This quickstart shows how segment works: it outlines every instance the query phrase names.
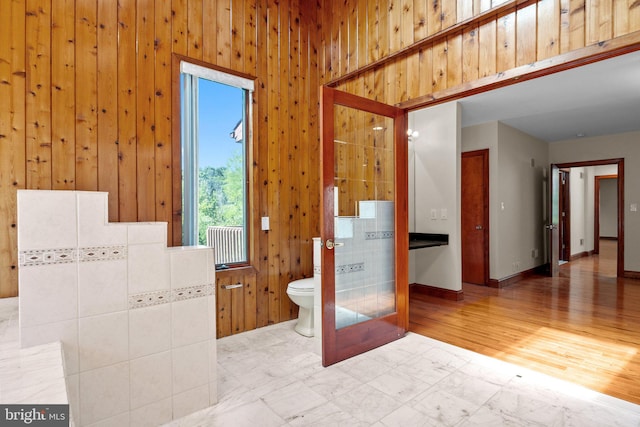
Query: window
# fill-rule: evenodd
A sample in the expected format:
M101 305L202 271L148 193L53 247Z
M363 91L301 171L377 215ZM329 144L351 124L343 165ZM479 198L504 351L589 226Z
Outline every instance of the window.
M244 264L248 263L248 187L247 154L251 132L251 97L255 86L252 80L182 61L180 67L181 106L182 192L182 240L184 245L205 245L214 247L215 259L217 268L225 268L234 264Z

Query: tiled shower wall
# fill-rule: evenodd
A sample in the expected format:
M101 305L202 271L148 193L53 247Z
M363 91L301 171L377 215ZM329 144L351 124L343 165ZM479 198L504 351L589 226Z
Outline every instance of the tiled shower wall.
M55 341L63 343L69 398L75 425L159 425L217 402L215 321L214 264L212 249L200 247L167 248L166 223L107 223L107 193L66 191L20 190L18 194L18 223L20 331L21 346L25 347Z
M336 305L348 310L356 317L343 320L349 324L390 313L395 311L395 274L393 257L394 253L394 204L389 201L359 201L359 217L336 217L336 242L345 244L336 248Z

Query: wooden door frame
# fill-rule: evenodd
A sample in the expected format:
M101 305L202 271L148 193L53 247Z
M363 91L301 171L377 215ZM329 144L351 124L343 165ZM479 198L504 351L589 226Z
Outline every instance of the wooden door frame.
M489 286L490 282L490 229L489 231L490 223L489 217L490 213L490 193L489 188L490 184L489 167L489 149L481 149L461 153L462 157L482 156L484 173L482 178L485 184L483 187L483 215L484 219L483 223L484 245L483 251L484 275L483 281L485 286Z
M613 174L609 175L602 175L594 177L594 254L599 254L599 234L600 228L599 224L600 218L600 188L601 180L606 179L618 179L618 174Z
M617 277L624 277L624 193L624 158L615 158L613 159L596 160L590 161L573 162L554 164L559 168L585 167L594 166L617 165L618 171L618 184L617 188L618 192L618 234L617 257Z

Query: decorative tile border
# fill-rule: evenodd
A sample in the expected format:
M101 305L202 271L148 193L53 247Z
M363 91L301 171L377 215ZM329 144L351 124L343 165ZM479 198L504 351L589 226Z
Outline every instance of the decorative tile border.
M77 257L77 251L72 248L62 248L58 249L48 249L36 250L22 251L18 253L20 267L38 266L71 263L76 261Z
M169 290L160 290L162 291L149 292L131 295L129 297L129 309L133 309L153 306L161 304L168 303L171 301L171 294Z
M213 295L214 291L214 285L198 285L194 286L176 289L172 291L172 302L185 300L202 297L206 296Z
M374 232L365 232L365 240L390 239L391 239L395 236L393 231L376 231Z
M108 247L94 247L80 248L78 251L78 261L80 262L95 261L112 260L127 259L127 246L110 246Z
M111 260L127 259L127 246L106 246L104 247L67 248L20 251L18 255L19 259L19 266L24 267L50 265L77 262L81 262Z
M352 273L356 272L365 271L364 262L360 262L362 263L347 264L338 266L336 266L336 273L334 274L341 274Z
M129 309L134 309L148 307L168 303L203 297L213 295L215 291L215 286L212 284L205 284L175 289L173 290L165 290L150 292L135 294L129 296Z

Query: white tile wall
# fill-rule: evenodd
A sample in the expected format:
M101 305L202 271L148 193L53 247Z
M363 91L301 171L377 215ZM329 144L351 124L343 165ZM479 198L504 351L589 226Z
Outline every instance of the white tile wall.
M152 244L129 245L128 252L128 288L130 294L134 294L162 290L170 288L170 272L169 257L166 248L166 243L150 243ZM133 227L129 227L130 233Z
M80 318L78 327L79 339L80 372L103 367L128 360L129 356L128 323L128 312L126 311L112 313L89 317Z
M23 268L19 269L19 281L20 327L40 325L74 319L77 315L77 263L70 263L46 265Z
M58 248L73 248L77 246L76 194L72 191L22 191L18 191L17 204L19 213L18 230L18 247L32 250Z
M169 350L171 349L171 304L162 304L160 305L140 308L129 312L129 349L131 358L135 358Z
M199 343L187 346L172 349L172 363L173 389L174 395L191 389L199 386L208 385L209 367L209 343L205 341Z
M136 409L167 398L171 397L172 393L171 370L171 352L167 351L168 352L158 353L136 359L132 359L130 363L130 369L131 381L130 385L131 399L131 409Z
M127 309L128 300L127 277L127 262L124 258L119 260L86 262L82 263L78 263L78 313L80 317L89 316L125 310Z
M217 402L216 365L215 267L212 248L166 248L167 230L166 223L107 223L107 193L56 191L20 190L18 194L20 311L20 332L23 346L59 341L63 344L69 396L76 426L130 426L159 425Z
M173 416L172 409L172 398L157 401L148 405L132 410L130 414L130 425L138 427L155 427L162 425L171 421Z
M80 425L89 425L129 411L130 398L129 387L130 381L129 362L122 363L88 371L80 374Z

